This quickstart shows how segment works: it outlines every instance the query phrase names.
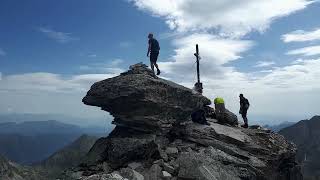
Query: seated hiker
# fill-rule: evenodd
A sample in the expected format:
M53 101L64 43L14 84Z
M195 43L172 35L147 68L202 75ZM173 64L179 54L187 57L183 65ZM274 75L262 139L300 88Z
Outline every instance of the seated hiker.
M203 109L199 109L195 111L191 114L192 121L196 123L207 125L209 125L209 124L206 119L205 114L205 110Z
M152 71L154 72L154 66L156 67L157 71L157 75L160 75L160 70L158 66L157 61L160 49L159 42L154 38L152 33L151 32L148 36L149 41L148 42L148 49L147 54L148 58L150 53L150 62Z
M241 127L248 128L248 125L247 112L249 108L250 104L248 100L249 99L247 99L242 95L244 94L240 94L239 96L240 100L240 107L239 114L241 114L244 121L244 125Z
M217 122L223 123L225 118L225 106L223 98L219 97L218 97L214 99L215 109L216 119L219 121Z

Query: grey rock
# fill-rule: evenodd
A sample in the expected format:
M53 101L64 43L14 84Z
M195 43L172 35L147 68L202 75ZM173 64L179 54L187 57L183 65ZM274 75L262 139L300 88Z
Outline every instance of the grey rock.
M136 171L132 169L128 168L124 168L119 171L119 172L121 176L130 180L144 180L144 176L139 173Z
M88 153L80 169L82 178L90 177L115 178L110 176L118 176L129 179L159 180L164 179L226 180L284 180L287 176L294 180L302 180L301 171L295 161L296 148L294 144L289 143L283 136L265 130L258 127L245 129L237 127L237 118L232 112L227 111L223 122L209 119L209 125L202 125L191 122L190 116L193 111L201 107L208 108L209 100L187 88L157 77L144 64L138 64L130 67L130 70L118 76L94 84L82 101L86 104L100 107L104 110L109 112L115 117L114 122L116 126L107 138L102 138L98 140ZM134 163L139 162L141 166ZM107 168L103 168L103 163Z
M233 126L237 126L238 124L238 120L236 115L227 109L226 110L224 116L224 118L222 122L223 123L228 124Z
M128 167L134 170L142 166L142 164L138 162L132 162L128 164Z
M163 169L171 174L174 174L175 172L175 168L169 164L168 163L164 163L163 165Z
M106 161L111 168L115 169L135 160L147 159L158 154L158 147L154 141L154 136L147 135L142 137L123 137L125 138L117 137L111 138L111 137L99 139L89 152L86 159L85 163L89 165L93 165L99 163L97 162Z
M240 128L226 126L215 123L210 123L210 126L205 126L198 124L194 123L190 123L185 126L185 129L180 129L186 138L189 138L197 142L197 140L201 141L206 140L211 140L209 139L216 140L220 140L229 143L234 144L245 145L246 143L250 143L251 139L248 135L242 132Z
M172 155L177 155L179 151L178 150L176 147L168 147L166 148L166 152L169 156Z
M36 171L36 169L29 167L20 165L10 161L4 157L0 155L0 179L3 180L38 180L47 179L43 176L42 176L40 172Z
M197 93L194 93L192 90L177 84L160 78L155 77L151 70L144 65L138 64L131 67L129 71L121 74L120 76L115 77L101 81L94 84L83 99L83 102L87 105L97 106L108 112L115 117L114 121L116 125L134 128L138 130L151 132L158 131L167 131L171 129L174 124L185 121L190 120L190 114L195 110L211 103L209 99Z
M160 166L156 164L153 164L147 173L146 175L145 173L145 180L161 180L162 174L162 170Z
M170 180L172 176L171 174L166 171L162 171L162 175L163 179L168 180Z
M160 166L163 166L164 162L164 160L162 159L160 159L155 161L154 160L153 164L156 164Z
M159 150L160 156L164 161L168 161L168 156L166 152L162 150Z

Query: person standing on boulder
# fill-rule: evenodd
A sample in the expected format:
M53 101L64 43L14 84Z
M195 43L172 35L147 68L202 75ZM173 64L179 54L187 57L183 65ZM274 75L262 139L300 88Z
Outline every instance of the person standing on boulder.
M247 99L242 95L244 94L240 94L239 96L240 100L240 108L239 113L241 114L244 121L244 125L241 127L248 128L248 125L247 112L249 108L250 104L248 100L249 99Z
M160 70L158 66L157 61L160 49L160 46L158 41L154 38L152 33L149 33L148 37L149 41L148 42L148 46L147 57L151 56L150 57L150 62L152 71L154 72L154 65L157 69L157 75L160 75Z

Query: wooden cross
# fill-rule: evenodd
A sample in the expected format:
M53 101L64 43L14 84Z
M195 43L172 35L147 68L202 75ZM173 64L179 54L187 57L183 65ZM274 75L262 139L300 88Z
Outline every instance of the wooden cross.
M200 81L200 65L199 60L201 59L199 53L199 47L197 43L196 46L196 53L193 54L196 56L197 70L197 83L195 85L195 90L200 93L202 94L203 90L203 87L201 82Z

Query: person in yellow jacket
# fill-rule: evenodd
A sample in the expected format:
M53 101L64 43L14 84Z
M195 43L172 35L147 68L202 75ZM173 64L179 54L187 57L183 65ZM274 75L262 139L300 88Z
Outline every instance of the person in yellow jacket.
M216 116L217 120L221 122L224 121L225 110L225 106L224 99L220 97L218 97L214 99L215 109Z

